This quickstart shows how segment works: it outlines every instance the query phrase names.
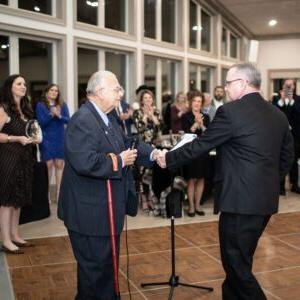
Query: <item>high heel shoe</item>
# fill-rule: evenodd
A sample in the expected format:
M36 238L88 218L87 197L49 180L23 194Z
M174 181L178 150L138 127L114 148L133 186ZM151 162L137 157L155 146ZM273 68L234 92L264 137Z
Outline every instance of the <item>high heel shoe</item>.
M24 251L18 248L19 249L12 250L8 248L3 245L2 244L1 251L2 251L7 254L11 254L15 255L24 254Z

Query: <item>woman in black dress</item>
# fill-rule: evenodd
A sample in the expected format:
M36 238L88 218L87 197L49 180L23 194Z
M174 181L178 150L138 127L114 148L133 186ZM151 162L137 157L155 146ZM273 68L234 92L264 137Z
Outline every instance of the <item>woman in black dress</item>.
M32 245L21 238L18 231L20 208L31 203L31 199L33 172L33 165L34 163L32 151L32 139L26 137L26 126L27 122L33 115L26 93L27 88L24 78L19 75L11 75L5 81L0 94L0 185L0 225L3 245L2 246L2 251L14 254L19 254L24 252L18 247L24 247Z
M204 187L204 178L206 174L208 167L208 155L205 155L198 158L188 165L184 166L183 171L185 180L188 180L188 186L187 188L189 204L188 216L193 217L197 214L200 215L204 215L204 212L200 208L200 201L203 193ZM187 133L192 133L196 134L200 136L209 124L209 116L201 113L202 102L203 98L203 94L199 90L189 91L188 96L190 107L189 111L182 116L182 129Z

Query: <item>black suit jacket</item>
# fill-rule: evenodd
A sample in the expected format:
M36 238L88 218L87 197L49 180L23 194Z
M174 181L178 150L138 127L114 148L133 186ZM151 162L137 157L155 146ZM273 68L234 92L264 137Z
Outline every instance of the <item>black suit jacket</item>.
M166 156L167 167L173 167L184 164L198 156L212 149L217 148L217 156L215 182L216 188L215 211L244 214L269 215L278 211L279 182L287 173L292 165L294 153L293 146L293 141L286 116L275 107L263 99L259 93L250 93L238 100L225 104L218 109L215 118L201 137L175 151L168 152Z
M109 129L105 124L91 103L87 100L73 116L70 121L67 128L65 138L65 162L58 204L58 217L64 221L66 227L70 230L83 234L93 236L106 236L110 235L108 212L106 179L111 180L114 205L115 225L117 234L121 233L123 226L126 202L130 196L135 196L135 190L132 173L129 167L122 168L122 163L119 155L118 160L119 169L117 173L112 170L112 160L106 155L113 152L117 155L128 147L129 138L125 136L119 127L114 118L110 118L113 129ZM148 166L153 165L149 158L152 150L150 146L143 143L139 143L137 148L138 152L138 157L137 162Z

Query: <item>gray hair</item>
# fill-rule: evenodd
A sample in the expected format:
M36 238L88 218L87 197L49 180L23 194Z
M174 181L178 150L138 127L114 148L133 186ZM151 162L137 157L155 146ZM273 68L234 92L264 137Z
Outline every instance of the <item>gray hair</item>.
M230 69L234 68L236 71L236 73L241 75L245 76L249 83L249 85L258 89L260 89L261 83L261 75L258 69L253 64L249 63L240 63L242 64L237 64L233 65Z
M99 71L98 71L93 74L92 75L89 79L88 84L87 82L87 87L86 91L87 95L95 95L97 87L98 86L103 87L104 83L102 82L108 77L115 77L115 74L109 71L103 70Z

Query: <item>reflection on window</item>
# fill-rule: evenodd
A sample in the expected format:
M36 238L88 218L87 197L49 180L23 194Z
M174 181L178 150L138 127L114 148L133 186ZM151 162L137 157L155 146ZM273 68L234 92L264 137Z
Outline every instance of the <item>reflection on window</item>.
M154 94L156 93L156 72L157 64L156 59L148 56L146 56L145 59L145 65L144 82Z
M198 88L197 85L197 65L193 64L190 64L189 73L189 90L194 90Z
M162 41L171 42L171 43L175 43L175 29L176 27L175 20L176 9L175 4L176 6L175 0L162 0Z
M198 31L197 14L197 5L192 1L190 1L190 14L189 18L190 22L190 27L189 46L192 48L197 48L197 36L199 31Z
M144 0L144 36L147 37L155 39L156 37L156 0Z
M9 75L9 38L6 36L0 36L0 78L0 83L2 83ZM2 85L2 84L0 85L1 87Z
M106 51L105 54L105 69L110 71L114 73L116 76L121 86L126 87L126 54L124 54L116 52L110 52Z
M52 13L52 0L18 0L18 6L19 8L40 13L51 15Z
M88 80L92 74L98 70L98 51L96 50L87 49L83 48L78 48L78 108L86 98L86 89Z
M221 74L221 85L225 86L226 78L228 70L229 69L223 68L222 67Z
M41 96L45 88L52 80L52 44L50 43L43 42L24 39L19 39L19 55L20 73L25 77L28 87L28 92L31 97L33 108L36 104L41 98Z
M236 37L232 34L230 32L230 57L237 58L237 45L238 41L237 37Z
M94 25L97 25L98 23L97 19L98 13L98 1L91 1L81 0L77 0L77 21Z
M207 13L202 10L201 11L201 49L206 51L210 51L211 29L211 17Z
M201 89L200 87L201 92L210 92L210 80L211 68L207 67L201 67Z
M0 4L7 5L8 5L8 0L0 0Z
M169 60L163 59L161 64L162 66L162 95L175 95L176 68L176 62Z
M222 47L221 52L222 50L221 54L224 56L227 56L227 31L223 26L222 31L222 40L221 49Z
M126 31L125 24L125 19L126 11L125 9L126 1L114 0L106 0L105 3L105 27L108 28L120 31Z

